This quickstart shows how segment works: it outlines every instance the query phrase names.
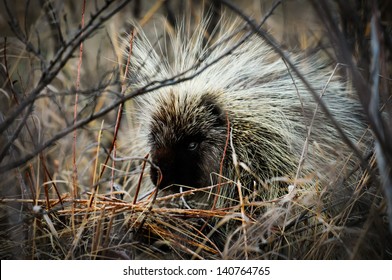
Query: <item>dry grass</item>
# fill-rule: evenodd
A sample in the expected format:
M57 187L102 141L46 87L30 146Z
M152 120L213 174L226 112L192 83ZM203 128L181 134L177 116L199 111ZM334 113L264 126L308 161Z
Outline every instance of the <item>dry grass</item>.
M202 4L155 1L136 1L129 5L119 0L86 5L84 28L81 32L82 3L62 5L48 1L42 7L38 4L18 9L17 4L0 8L6 19L9 13L13 15L11 23L1 22L0 57L0 253L1 259L264 259L279 259L392 258L392 239L389 231L388 206L391 206L388 191L391 178L390 127L381 125L369 108L370 128L376 136L379 154L365 159L363 165L369 167L352 175L352 191L342 191L343 178L336 174L336 180L323 189L311 178L297 178L292 192L272 193L267 198L256 192L233 203L234 207L225 209L188 209L185 202L181 207L170 206L173 201L185 201L200 192L212 192L217 186L174 194L157 194L154 189L148 193L148 160L126 157L128 152L123 146L131 141L133 136L126 133L132 121L123 117L123 102L144 91L127 92L125 81L128 66L132 59L132 39L129 43L129 61L124 61L119 35L131 32L127 23L130 19L137 20L144 30L153 30L153 18L161 14L169 16L168 29L173 23L173 17L181 8L199 18ZM391 19L382 14L382 18L384 39L378 41L381 52L381 103L387 120L391 111L391 57L386 48L391 44ZM347 50L364 70L371 86L373 72L366 62L371 60L370 49L358 43L355 51ZM308 51L314 44L325 43L315 39L320 37L313 28L310 33L295 39ZM361 44L366 38L359 37L360 32L347 23L345 31ZM355 75L359 68L349 65L347 73L353 80L354 87L360 85ZM258 1L240 8L263 13ZM370 20L363 15L364 10L359 9L363 26L367 31ZM338 45L340 39L331 32L328 42ZM279 34L279 28L273 28L277 18L271 18L270 27ZM367 93L360 91L360 98L366 106ZM326 16L318 26L328 26L330 19ZM227 182L223 179L219 187L229 183L239 186L240 182ZM123 162L112 160L123 157ZM285 41L289 47L294 41ZM42 31L41 26L50 26Z

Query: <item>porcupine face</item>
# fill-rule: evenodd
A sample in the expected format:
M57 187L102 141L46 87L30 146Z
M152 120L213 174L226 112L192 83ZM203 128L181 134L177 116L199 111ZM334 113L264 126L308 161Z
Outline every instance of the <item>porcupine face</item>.
M162 177L159 186L161 189L172 185L194 187L194 188L207 186L211 184L210 175L213 172L218 172L226 138L226 120L222 109L214 100L207 95L200 97L189 95L176 95L171 93L169 98L162 100L152 116L148 135L150 148L150 155L153 163L159 168L162 173ZM158 170L152 166L151 171L151 178L154 184L158 185L159 174Z

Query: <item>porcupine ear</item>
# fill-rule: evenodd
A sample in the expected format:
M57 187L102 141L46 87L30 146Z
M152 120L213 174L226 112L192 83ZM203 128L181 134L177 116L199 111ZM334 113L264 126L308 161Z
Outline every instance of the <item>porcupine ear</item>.
M213 125L216 127L220 127L224 125L226 123L226 119L224 111L221 105L213 98L211 96L205 95L202 99L202 106L206 108L211 114L211 115L215 117L214 120L215 120Z

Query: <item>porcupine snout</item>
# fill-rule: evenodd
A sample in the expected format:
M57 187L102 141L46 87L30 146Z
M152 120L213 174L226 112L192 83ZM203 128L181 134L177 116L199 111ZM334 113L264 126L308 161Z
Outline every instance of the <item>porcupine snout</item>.
M200 167L199 169L200 156L197 152L200 143L193 141L182 141L175 146L171 147L152 148L151 153L151 159L155 166L152 165L150 174L152 182L161 189L168 187L174 188L176 186L201 187L208 183L201 179L202 177Z
M162 189L174 185L178 185L193 186L192 179L193 178L197 177L197 168L193 167L194 162L191 162L191 160L184 157L180 152L176 152L175 147L162 147L164 148L153 149L151 152L152 158L152 162L156 165L151 167L151 172L150 176L152 181L154 185L158 186Z

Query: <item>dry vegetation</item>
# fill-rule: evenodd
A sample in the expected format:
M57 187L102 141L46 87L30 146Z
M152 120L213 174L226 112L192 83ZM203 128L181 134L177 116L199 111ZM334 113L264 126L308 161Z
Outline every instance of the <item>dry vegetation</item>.
M282 1L195 1L89 1L85 4L80 1L4 1L0 5L0 259L223 259L278 259L391 258L392 191L391 68L392 31L391 4L387 1L316 1L314 6L306 0L296 0L293 6ZM352 183L355 190L348 200L341 189L343 179L338 173L328 189L321 188L309 178L288 182L297 185L295 192L280 195L271 192L270 198L258 199L260 194L242 198L233 208L211 210L166 207L175 195L157 195L156 191L147 192L149 160L129 156L136 154L126 148L135 138L127 132L133 121L126 118L125 101L131 102L133 97L174 82L181 82L181 78L153 83L142 89L128 89L126 77L132 58L132 40L127 42L129 55L124 57L121 39L125 33L133 33L129 21L137 22L146 32L155 35L156 20L162 16L168 19L164 27L169 33L174 27L178 16L184 14L200 20L202 8L210 6L214 2L214 16L219 17L222 10L242 18L249 28L271 43L271 33L280 44L274 44L275 50L283 56L286 49L308 52L315 48L322 48L342 65L340 74L349 78L364 108L374 140L373 153L362 155L363 161ZM257 25L265 18L267 23L257 30ZM181 196L193 195L190 190ZM196 191L209 191L211 187Z

